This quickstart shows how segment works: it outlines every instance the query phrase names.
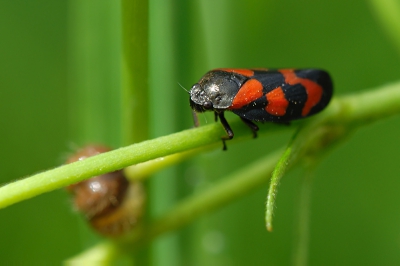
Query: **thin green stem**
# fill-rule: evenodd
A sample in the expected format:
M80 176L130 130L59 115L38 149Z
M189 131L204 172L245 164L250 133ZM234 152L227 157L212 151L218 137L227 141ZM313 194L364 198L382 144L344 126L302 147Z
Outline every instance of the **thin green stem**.
M88 178L117 170L129 166L176 153L198 148L202 148L209 145L221 143L221 138L225 133L221 125L214 123L209 125L184 131L155 139L146 141L128 146L95 156L34 175L28 178L8 184L0 188L0 209L15 203L67 185L79 182ZM235 141L239 140L246 135L250 139L249 131L238 120L231 125L236 126L240 125L237 131L237 137ZM281 130L285 127L277 126L273 126L269 133ZM201 149L197 150L201 153Z
M176 206L172 210L155 221L150 228L147 236L149 240L159 235L168 231L173 230L191 222L200 216L213 211L223 205L246 194L250 191L268 182L270 175L282 151L278 150L243 168L227 176L221 181L215 184L211 187L186 199Z
M364 125L375 120L384 118L390 115L400 113L400 82L383 87L379 90L371 91L356 95L344 97L334 100L326 111L308 122L297 134L293 141L298 143L293 143L294 151L287 150L287 154L292 156L291 164L286 167L286 171L301 161L297 158L319 158L327 151L357 126ZM268 180L267 175L272 170L273 166L278 159L278 153L274 153L256 163L242 169L210 188L185 200L168 213L157 219L146 229L138 230L123 241L118 243L126 247L130 247L145 243L166 232L178 228L202 215L215 209L241 196L250 190ZM302 216L301 230L304 237L300 243L307 242L308 234L307 207ZM309 200L310 194L307 187L310 184L305 184L302 202L306 205ZM307 252L307 248L296 252L302 256L301 261L305 261L304 256ZM218 133L214 136L219 141Z
M202 215L209 213L222 206L246 194L252 190L267 183L270 175L282 151L278 150L243 168L227 176L221 181L206 189L189 197L178 204L170 211L159 218L146 228L140 228L121 240L120 244L124 245L126 249L130 249L145 245L159 236L169 231L171 231L183 226L195 220Z
M292 153L292 148L289 146L285 151L283 155L280 158L272 174L272 175L268 192L266 206L266 213L265 217L266 225L267 230L271 232L273 229L272 224L273 216L273 212L275 204L277 193L277 191L280 180L286 171L287 166L288 167L289 163Z
M51 170L31 176L31 177L8 184L0 188L0 209L28 198L98 175L171 154L221 142L220 137L225 133L219 124L214 123L209 125L146 141L109 152ZM342 137L342 128L347 126L353 128L358 125L364 125L377 119L400 113L400 82L385 86L378 90L366 92L362 94L338 98L332 102L328 109L314 119L310 119L307 125L308 130L303 130L304 134L300 136L304 141L305 148L310 148L309 152L317 152L327 148L338 138ZM250 135L245 126L238 126L239 121L230 124L235 128L235 141L241 137ZM268 133L279 131L286 128L278 125L265 125L260 128L269 127ZM337 132L336 136L330 132Z
M37 174L28 178L8 184L0 188L0 208L4 207L25 199L74 183L78 182L91 177L124 168L128 166L171 154L218 142L221 134L221 128L215 124L208 126L195 129L203 132L199 134L193 133L194 130L189 130L156 139L143 142L108 152L80 161ZM207 139L201 136L208 135Z
M352 131L355 127L366 124L387 115L398 113L400 110L400 91L399 82L395 85L388 85L384 89L363 94L356 96L349 96L334 100L331 104L328 110L309 123L302 127L289 144L285 152L279 161L272 175L271 182L267 198L266 209L266 224L267 230L272 231L272 224L277 191L280 180L286 171L301 158L306 154L320 153Z
M121 253L121 249L113 242L105 241L100 243L94 247L83 252L79 254L74 257L70 258L63 263L66 265L92 265L94 262L97 265L113 265L116 260L121 261L122 257L125 260L123 265L132 265L133 263L129 258L125 256Z
M124 168L124 172L128 179L133 180L143 180L149 178L153 174L161 170L170 166L178 164L181 162L189 159L196 155L197 155L206 151L220 147L221 146L217 144L213 144L199 148L193 149L188 151L177 153L163 157L158 158L148 161L134 165Z
M295 232L294 243L293 261L293 265L298 266L303 266L308 265L309 241L310 222L311 196L312 181L315 168L315 164L313 164L308 166L305 175L301 180L299 201L297 210L298 216L297 231Z

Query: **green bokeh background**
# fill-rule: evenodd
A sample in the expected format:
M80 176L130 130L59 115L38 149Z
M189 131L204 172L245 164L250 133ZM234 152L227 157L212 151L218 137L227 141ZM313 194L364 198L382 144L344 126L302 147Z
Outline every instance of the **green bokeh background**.
M400 76L400 49L386 34L369 1L238 1L186 1L182 0L170 1L153 0L149 2L149 85L150 134L152 138L179 131L192 126L187 94L179 87L178 82L189 89L207 70L218 67L320 67L329 70L334 79L336 95L354 93L398 80ZM120 3L110 1L88 1L2 0L0 4L0 148L1 159L0 183L7 183L62 164L66 156L74 147L90 142L103 142L116 147L122 145L121 134L124 122L120 118L121 39ZM400 261L400 182L399 149L400 117L392 117L363 128L328 155L318 167L312 193L309 265L393 265ZM266 233L264 225L264 205L267 187L263 187L173 234L162 237L149 253L155 265L289 265L291 261L300 180L303 174L302 169L296 169L284 177L278 194L274 233ZM61 189L0 210L0 257L4 264L38 265L43 263L56 264L84 250L98 239L71 209L69 196ZM207 185L286 143L291 136L289 132L284 134L231 145L228 152L215 151L179 166L162 171L150 181L150 206L153 214L162 213L179 198ZM238 119L233 115L227 115L227 120ZM203 125L206 119L201 115L200 120ZM207 116L208 124L213 116Z

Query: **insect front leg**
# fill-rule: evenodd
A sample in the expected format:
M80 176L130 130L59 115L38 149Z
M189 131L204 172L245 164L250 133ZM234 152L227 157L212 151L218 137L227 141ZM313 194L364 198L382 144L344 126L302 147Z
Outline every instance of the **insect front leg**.
M223 150L227 150L227 147L225 141L228 140L232 139L234 136L234 134L232 130L224 116L224 112L220 112L219 114L218 112L218 116L227 134L227 136L225 136L221 137L221 138L223 142ZM217 113L215 113L216 115L217 118Z
M193 110L192 109L192 114L194 125L194 127L199 127L200 123L199 125L199 121L197 113Z

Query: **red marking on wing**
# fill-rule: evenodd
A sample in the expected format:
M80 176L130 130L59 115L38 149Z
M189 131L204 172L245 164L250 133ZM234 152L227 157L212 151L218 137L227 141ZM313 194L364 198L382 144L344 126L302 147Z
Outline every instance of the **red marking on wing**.
M242 85L238 92L234 98L232 104L229 108L230 109L237 109L241 108L246 105L247 105L253 101L254 101L263 96L263 87L261 83L258 80L254 79L250 79Z
M249 69L242 69L226 68L219 68L221 69L216 69L214 70L218 70L234 73L239 74L247 77L251 77L254 76L254 71Z
M307 100L302 110L302 116L307 116L310 111L321 99L323 93L323 89L320 85L313 81L308 79L302 78L297 77L293 69L283 69L278 71L284 76L285 80L285 82L289 84L290 85L301 84L306 90L307 96Z
M272 115L277 116L284 116L286 112L287 106L288 108L289 103L285 97L285 95L281 87L279 87L271 91L266 94L266 98L268 102L267 106L265 107L265 111Z

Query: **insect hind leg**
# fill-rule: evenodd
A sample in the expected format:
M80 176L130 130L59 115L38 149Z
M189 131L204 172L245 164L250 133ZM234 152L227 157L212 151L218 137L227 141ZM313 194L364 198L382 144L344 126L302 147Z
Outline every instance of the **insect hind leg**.
M253 138L257 138L257 132L259 129L259 127L254 123L252 121L242 117L240 117L243 122L251 129L253 134Z

